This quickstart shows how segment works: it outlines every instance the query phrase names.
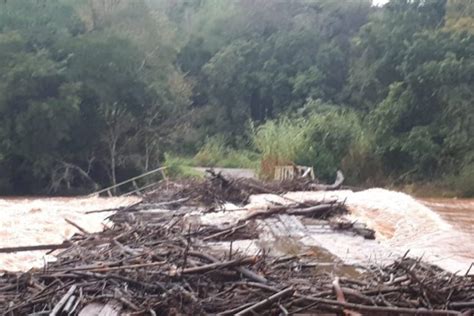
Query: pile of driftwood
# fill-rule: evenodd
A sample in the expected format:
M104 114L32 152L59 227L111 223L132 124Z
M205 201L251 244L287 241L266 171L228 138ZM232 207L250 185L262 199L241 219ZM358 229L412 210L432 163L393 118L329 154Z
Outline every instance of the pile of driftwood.
M308 203L275 206L265 210L253 212L236 224L228 227L201 226L193 227L186 219L196 200L205 201L198 197L210 192L216 196L222 190L248 192L248 187L239 182L223 183L220 176L215 176L213 184L200 184L192 195L184 196L183 192L191 193L190 188L181 186L173 194L159 196L157 192L145 202L121 209L112 218L114 226L99 233L91 234L79 227L82 233L75 236L65 245L66 249L57 255L57 261L48 263L41 269L34 269L26 273L5 273L0 276L0 311L7 315L207 315L296 315L325 313L331 315L451 315L467 314L474 306L474 281L472 277L453 275L417 260L405 257L388 266L359 267L356 274L354 268L338 273L324 269L311 253L274 257L262 251L251 257L231 249L224 251L214 248L212 242L256 238L255 219L282 213L328 219L333 215L344 211L343 205L333 202L324 204ZM333 229L354 229L351 224L339 224ZM161 211L155 208L167 208L173 206L174 210ZM219 197L211 203L225 198ZM155 209L150 209L154 202Z
M203 205L212 205L226 202L230 202L238 204L243 204L247 202L250 195L267 193L276 194L280 194L291 191L333 190L338 189L341 185L344 179L342 173L338 171L335 183L327 185L318 183L317 180L306 178L297 178L281 181L273 181L263 182L256 179L248 178L229 178L225 177L220 173L216 173L212 168L206 171L207 176L205 180L190 180L175 182L164 181L145 196L145 201L154 203L159 202L167 202L175 200L181 203L184 198L188 203L192 202Z

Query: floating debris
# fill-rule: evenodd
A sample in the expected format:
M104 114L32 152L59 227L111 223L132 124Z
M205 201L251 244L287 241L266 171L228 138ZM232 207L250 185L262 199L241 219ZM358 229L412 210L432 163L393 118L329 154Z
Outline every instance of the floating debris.
M342 315L415 315L460 315L474 308L474 281L472 276L453 275L439 268L405 256L389 265L359 267L356 274L343 276L323 269L327 262L320 262L308 252L279 256L263 251L250 256L233 247L233 242L254 239L257 222L275 217L288 216L309 218L326 223L330 229L360 231L372 238L368 229L358 224L334 221L344 211L344 204L336 201L324 203L312 201L271 206L265 209L253 210L244 217L226 226L194 223L188 219L195 210L197 201L208 211L227 199L218 197L217 192L235 192L215 180L215 189L208 183L197 186L194 195L185 196L182 192L191 192L190 187L168 196L169 201L164 201L157 190L143 202L119 210L110 218L114 225L98 233L81 232L70 240L67 248L58 255L56 261L48 263L41 269L32 269L26 273L6 272L0 278L0 309L6 315L96 315L106 312L110 315L254 315L280 315L322 313ZM229 242L229 248L219 252L212 244L217 242ZM203 187L213 194L209 200L195 198L203 195ZM175 210L161 208L172 204Z

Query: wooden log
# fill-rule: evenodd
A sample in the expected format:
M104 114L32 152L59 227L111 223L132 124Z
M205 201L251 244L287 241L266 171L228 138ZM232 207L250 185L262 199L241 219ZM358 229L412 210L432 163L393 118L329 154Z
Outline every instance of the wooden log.
M332 307L339 306L343 308L347 308L358 311L363 312L367 315L371 313L394 313L398 315L402 314L419 315L446 315L444 316L455 315L457 316L462 315L458 312L454 311L434 309L414 308L396 307L376 306L372 306L359 304L338 302L337 300L333 300L315 297L312 296L296 295L296 297L301 298L310 302L318 303L318 304Z
M238 266L233 268L235 270L241 273L241 274L249 279L254 281L258 283L268 283L268 280L265 278L250 270L246 268L241 266ZM187 255L199 257L214 263L219 262L219 260L211 256L204 253L193 251L189 251Z
M76 285L72 285L66 293L55 306L52 311L51 310L50 316L55 316L59 313L62 308L73 294L77 287Z
M140 202L137 202L127 206L117 208L113 208L98 210L88 211L84 213L86 214L98 213L109 212L115 212L120 211L124 212L133 209L142 203L142 201L138 201Z
M219 237L226 234L235 232L235 231L245 227L249 224L247 223L243 223L245 224L229 227L231 228L224 229L216 233L206 237L201 240L205 241Z
M63 269L58 271L62 272L81 271L98 272L105 273L103 272L117 271L129 269L138 269L148 267L146 268L151 267L163 265L167 263L167 261L160 261L156 262L145 263L115 266L100 266L96 265L87 267L72 267L69 269Z
M256 263L256 257L252 256L253 257L247 257L226 261L213 263L206 265L195 267L187 268L180 270L173 270L168 273L168 275L173 276L184 274L190 274L203 273L224 268L234 267L239 265L252 264Z
M455 302L449 303L449 307L455 309L459 309L474 308L474 299L473 301L459 302Z
M74 309L73 309L75 305L74 303L76 302L76 296L72 295L66 303L63 309L63 313L67 313L68 315L73 313L74 311Z
M322 205L311 206L313 207L301 208L289 209L289 210L285 212L290 215L296 215L311 216L326 212L327 211L331 209L336 205L334 204L320 204Z
M335 292L337 301L339 302L346 303L344 293L339 283L339 279L340 278L336 277L333 282L332 284ZM347 316L361 316L361 314L357 312L355 312L351 310L344 309L344 314Z
M89 232L71 220L67 218L65 218L65 221L69 224L76 228L84 234L88 235L89 233Z
M293 295L294 291L293 287L289 287L279 292L274 294L267 298L257 303L246 308L235 314L236 316L240 316L250 314L252 314L257 311L269 306L283 298Z
M299 207L308 203L299 203L295 205L288 205L271 207L267 209L263 210L259 210L252 213L243 218L238 222L244 222L258 217L262 217L264 218L269 217L275 214L284 213L291 215L313 216L320 213L324 213L332 208L339 204L333 203L328 203L310 206L310 207L303 208Z
M12 247L8 247L0 248L0 253L12 253L17 252L32 251L49 250L53 250L69 248L72 244L72 243L66 241L61 244L46 244L42 245L26 246Z

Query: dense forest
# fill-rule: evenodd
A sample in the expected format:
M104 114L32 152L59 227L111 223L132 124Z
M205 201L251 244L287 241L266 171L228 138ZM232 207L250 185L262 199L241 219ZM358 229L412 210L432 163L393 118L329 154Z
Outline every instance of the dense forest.
M474 194L474 0L393 0L382 6L373 6L370 0L59 0L7 0L0 3L0 194L58 194L88 192L163 165L189 164L243 167L255 167L290 162L314 166L318 178L331 179L337 169L343 170L349 183L357 185L394 185L410 183L438 183L465 195Z

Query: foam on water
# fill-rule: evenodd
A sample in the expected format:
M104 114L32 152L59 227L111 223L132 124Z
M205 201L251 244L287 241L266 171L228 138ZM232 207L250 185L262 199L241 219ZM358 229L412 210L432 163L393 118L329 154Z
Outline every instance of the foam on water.
M97 232L103 230L104 226L108 224L105 220L112 212L85 214L87 211L114 208L131 204L140 200L135 197L120 198L82 197L78 198L8 198L0 199L0 247L6 247L27 246L47 244L59 244L79 231L76 228L66 222L66 218L72 221L89 232ZM6 254L0 254L0 270L17 271L26 271L33 267L42 267L46 261L54 260L54 256L46 256L46 251L30 251Z
M315 200L328 200L335 199L345 203L351 214L352 219L366 224L376 231L377 240L383 245L387 246L395 253L402 254L409 250L411 256L423 257L425 261L435 264L451 272L466 271L474 260L474 235L460 231L444 220L435 212L409 195L384 189L375 188L359 192L353 192L348 190L327 192L290 192L284 196L296 201ZM268 199L268 197L254 197L253 203L261 203L262 199Z
M346 190L326 192L289 192L283 196L264 194L251 196L248 204L243 209L229 203L220 212L210 213L193 212L188 217L188 221L208 225L228 226L236 223L256 210L260 211L276 203L284 205L304 201L326 201L337 200L345 203L350 212L349 216L352 220L362 222L376 231L376 241L368 241L359 236L337 233L310 223L301 224L295 217L281 216L258 222L262 230L259 241L236 242L235 246L245 252L258 252L258 246L268 248L270 244L284 240L292 240L306 247L317 247L326 249L345 262L366 264L368 260L384 263L404 254L409 249L411 256L418 257L423 256L424 260L432 263L452 272L460 271L464 272L474 260L474 232L470 229L463 231L458 228L467 226L453 226L427 206L407 194L381 189L370 189L365 191L357 192ZM138 201L136 197L118 198L89 198L14 198L0 199L0 247L26 246L44 244L60 243L77 232L76 228L66 223L64 219L68 218L90 232L100 231L107 223L103 221L109 216L109 212L85 215L86 211L112 208L128 205ZM25 271L33 267L41 267L45 261L54 260L51 256L45 258L45 251L35 251L9 254L0 254L0 270ZM463 211L462 218L469 217L471 222L474 212ZM435 201L428 201L427 205L440 205ZM463 207L470 203L462 202Z
M370 262L383 264L388 263L401 256L409 249L411 257L422 257L426 261L439 266L451 272L465 272L474 260L474 237L472 233L459 231L428 207L409 195L403 193L376 188L358 192L354 192L349 190L308 192L290 192L282 196L271 194L252 195L244 209L235 210L235 206L228 205L225 211L196 215L202 225L231 225L255 211L260 211L273 205L288 205L296 202L313 201L335 201L344 202L350 213L348 216L351 220L363 223L376 231L376 241L363 240L360 236L351 236L346 234L328 231L321 232L318 227L305 224L303 228L289 227L288 219L281 216L275 220L267 219L262 227L268 227L260 235L260 242L277 242L282 236L291 238L298 241L307 246L315 246L327 249L345 262L353 264L366 264Z

